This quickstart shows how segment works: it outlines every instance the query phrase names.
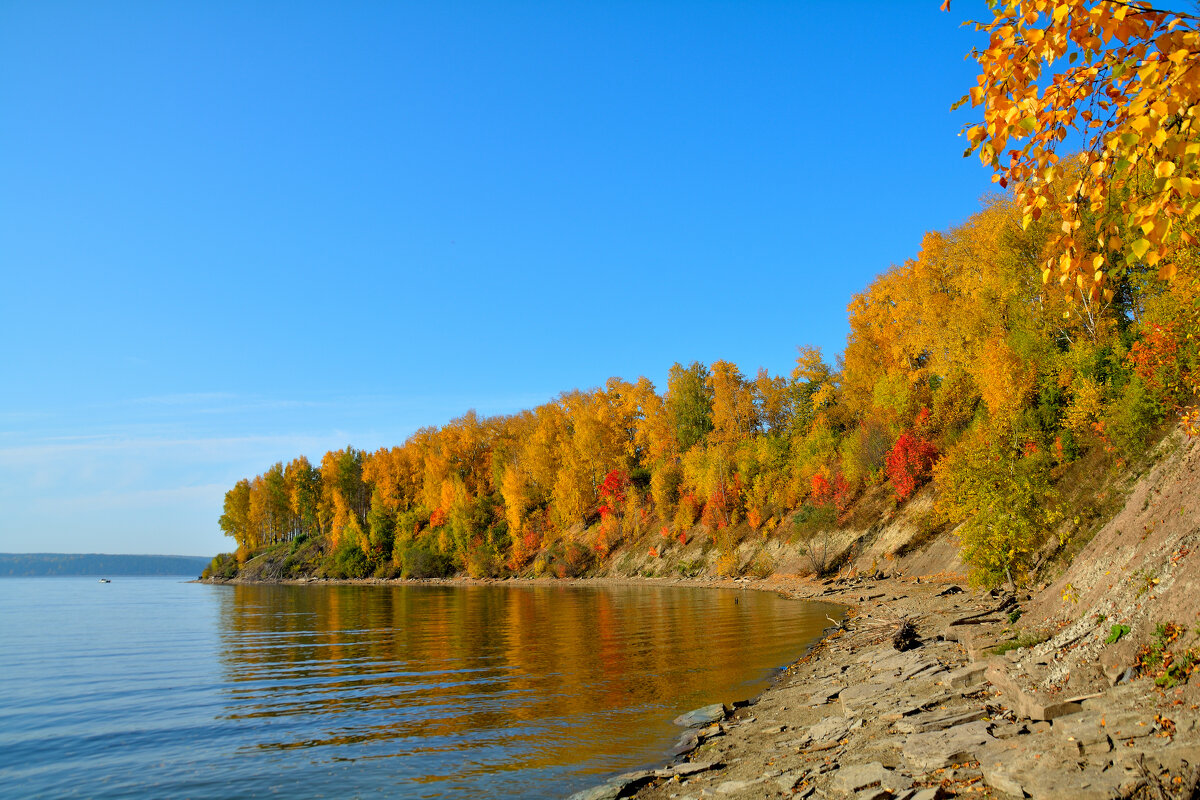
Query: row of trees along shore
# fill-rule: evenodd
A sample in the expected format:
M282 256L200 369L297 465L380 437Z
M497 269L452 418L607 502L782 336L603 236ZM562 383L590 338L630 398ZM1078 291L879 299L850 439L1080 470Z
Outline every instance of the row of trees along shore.
M609 379L602 388L570 391L530 411L484 419L471 411L441 427L421 429L400 446L368 453L347 446L312 464L303 455L236 484L226 495L220 526L238 544L235 558L214 561L215 574L228 574L265 547L287 546L299 568L333 576L576 574L626 543L650 541L664 549L702 535L721 551L718 569L735 570L740 540L848 524L856 498L885 484L898 504L932 481L938 519L958 527L964 558L982 584L1023 580L1046 541L1071 531L1058 480L1084 457L1112 465L1139 456L1160 424L1175 414L1194 426L1200 320L1196 219L1200 214L1200 143L1192 117L1200 92L1200 43L1195 18L1124 3L1046 0L1021 6L996 4L987 47L974 53L981 67L978 85L965 99L982 110L983 122L965 131L970 144L1004 189L959 227L926 235L917 257L883 273L849 304L850 336L835 367L812 347L802 347L791 375L751 374L726 361L672 365L662 393L648 380ZM1084 149L1061 160L1055 150L1069 132L1082 133ZM1072 66L1045 82L1040 67L1068 57Z

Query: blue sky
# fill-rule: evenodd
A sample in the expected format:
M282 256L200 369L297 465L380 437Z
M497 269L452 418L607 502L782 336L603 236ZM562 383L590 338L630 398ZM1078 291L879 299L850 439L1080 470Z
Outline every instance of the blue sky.
M953 14L938 13L936 0L864 3L735 2L123 3L0 2L0 547L2 551L213 553L231 546L216 526L224 489L276 461L350 444L369 449L401 443L417 427L441 424L471 408L488 415L534 406L568 389L645 375L661 386L672 362L733 360L747 373L791 371L796 345L819 344L831 360L845 343L847 303L875 274L916 254L922 234L966 219L992 184L957 135L969 112L948 112L975 76L965 56L978 36L958 23L986 12L982 3L955 3Z

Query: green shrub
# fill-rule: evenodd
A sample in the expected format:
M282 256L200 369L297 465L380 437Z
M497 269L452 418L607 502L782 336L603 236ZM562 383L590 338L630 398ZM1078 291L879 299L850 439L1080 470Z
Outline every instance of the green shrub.
M1005 582L1018 585L1026 580L1038 549L1053 532L1063 513L1050 478L1051 460L1040 452L1023 454L984 431L977 431L951 448L934 469L939 494L939 503L953 522L962 522L959 532L963 559L972 569L972 581L990 588Z
M1104 424L1105 433L1120 455L1130 458L1144 451L1145 445L1161 415L1154 401L1142 380L1136 377L1126 383L1121 392L1106 409Z
M799 540L806 541L818 533L830 531L837 528L837 513L832 504L827 505L815 506L806 503L792 515L793 532L792 541Z
M470 551L466 559L466 571L471 578L486 578L499 577L503 571L503 560L488 548L480 546Z
M749 566L749 573L754 577L760 579L768 578L774 571L774 565L771 558L765 553L760 553Z
M324 572L329 577L337 579L349 579L364 578L370 576L374 569L368 556L361 549L356 541L357 537L343 536L337 547L330 553L325 562Z
M453 560L447 555L436 550L422 542L416 542L411 544L406 548L401 557L401 574L403 578L410 579L448 577L454 573L454 567Z
M879 423L873 420L863 422L846 436L841 445L841 463L843 476L853 485L859 486L876 482L880 476L893 443L887 430Z
M401 568L393 562L389 561L385 561L378 566L373 573L373 577L381 579L390 580L401 576Z
M238 565L235 553L221 553L214 557L202 573L201 579L229 580L237 576L238 570Z
M677 463L671 462L660 465L652 474L650 480L650 491L656 509L661 518L666 519L668 515L668 511L678 498L679 488L682 481L682 471ZM691 521L687 521L687 526L691 526Z

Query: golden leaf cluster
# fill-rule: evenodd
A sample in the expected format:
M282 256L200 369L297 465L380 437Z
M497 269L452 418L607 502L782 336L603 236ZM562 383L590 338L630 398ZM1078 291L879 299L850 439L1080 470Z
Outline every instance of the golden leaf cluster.
M981 69L975 86L959 101L982 109L982 122L967 127L968 149L996 172L992 179L1013 191L1026 225L1047 215L1059 224L1042 280L1061 284L1071 299L1112 300L1112 280L1132 265L1156 266L1162 279L1174 278L1175 268L1168 258L1172 246L1196 242L1185 226L1200 216L1199 142L1195 109L1200 96L1200 18L1187 14L1159 9L1139 0L1035 0L994 4L994 20L975 26L989 35L988 47L972 52ZM1063 160L1058 153L1062 145L1082 147L1077 157Z

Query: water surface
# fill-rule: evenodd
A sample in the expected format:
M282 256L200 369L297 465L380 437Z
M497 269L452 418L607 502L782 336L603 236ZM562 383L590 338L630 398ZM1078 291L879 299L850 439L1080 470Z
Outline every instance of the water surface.
M92 579L0 579L0 784L15 797L317 797L560 797L623 770L660 763L679 732L669 720L690 707L754 696L778 668L799 656L827 622L828 606L783 600L769 593L656 586L207 586L154 578L99 583Z

